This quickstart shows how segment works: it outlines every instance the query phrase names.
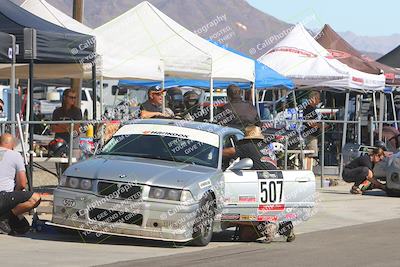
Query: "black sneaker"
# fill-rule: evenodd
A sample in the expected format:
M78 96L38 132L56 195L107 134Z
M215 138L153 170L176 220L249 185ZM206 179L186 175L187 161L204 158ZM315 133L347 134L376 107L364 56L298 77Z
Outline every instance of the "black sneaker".
M1 218L0 221L0 234L5 234L7 235L11 233L12 231L12 230L9 224L8 219L9 218Z

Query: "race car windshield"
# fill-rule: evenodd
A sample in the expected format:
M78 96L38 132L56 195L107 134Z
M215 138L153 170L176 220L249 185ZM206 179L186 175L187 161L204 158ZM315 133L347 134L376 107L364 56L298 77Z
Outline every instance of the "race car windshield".
M104 147L101 154L106 155L116 155L136 157L157 159L171 161L180 162L217 168L218 164L218 148L208 144L198 141L167 136L157 135L146 135L134 134L132 135L128 135L114 136Z

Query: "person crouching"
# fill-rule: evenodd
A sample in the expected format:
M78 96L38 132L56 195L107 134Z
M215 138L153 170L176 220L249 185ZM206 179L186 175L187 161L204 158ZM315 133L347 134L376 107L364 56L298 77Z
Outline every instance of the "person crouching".
M368 185L371 183L374 188L385 190L385 185L381 183L376 179L374 178L373 169L374 165L384 159L385 156L383 148L375 148L370 155L362 155L355 159L345 166L343 172L342 176L344 181L350 183L354 183L350 191L353 194L360 194L367 189ZM363 186L361 189L360 186L363 182L367 182L368 184L367 186Z
M41 199L39 194L31 192L24 191L27 185L27 180L25 170L25 166L21 154L14 150L15 145L15 141L12 135L8 134L4 134L0 136L0 220L0 234L23 234L29 230L29 224L23 216L23 214L37 207L40 203Z

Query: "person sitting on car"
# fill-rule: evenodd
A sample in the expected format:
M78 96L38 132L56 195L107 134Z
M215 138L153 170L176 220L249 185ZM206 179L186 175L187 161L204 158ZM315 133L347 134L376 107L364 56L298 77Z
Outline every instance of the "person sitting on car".
M15 145L15 141L12 135L8 134L4 134L0 136L0 218L0 234L12 234L13 231L20 234L29 231L29 225L23 215L25 213L37 207L40 203L40 195L36 193L25 191L27 184L27 180L25 170L25 166L21 154L14 150Z
M242 101L241 96L241 91L239 87L232 84L227 87L227 93L228 101L223 107L221 113L225 115L221 117L217 123L227 126L243 130L246 126L251 125L256 125L261 126L259 117L256 108L252 104L248 102Z
M360 194L368 188L371 183L373 187L385 190L385 185L381 183L376 179L374 177L373 169L374 165L384 159L385 156L383 148L375 148L370 155L366 154L359 157L355 159L345 166L343 172L342 176L344 181L348 183L354 183L350 191L353 194ZM359 187L363 184L362 188Z
M252 170L277 170L277 161L272 149L270 147L264 140L264 136L262 135L261 128L257 126L252 125L245 128L245 137L241 140L239 140L235 149L236 150L235 157L244 158L248 158L252 159L253 163Z
M162 110L163 102L163 94L165 91L159 86L154 86L149 88L148 93L148 100L143 103L140 107L140 118L144 119L155 118L173 118L174 114L171 110L166 108L164 114Z

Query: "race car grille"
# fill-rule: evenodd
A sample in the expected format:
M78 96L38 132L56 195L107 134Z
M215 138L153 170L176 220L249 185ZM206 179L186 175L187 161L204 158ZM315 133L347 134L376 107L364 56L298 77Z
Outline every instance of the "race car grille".
M140 214L131 213L119 211L115 211L96 208L95 209L91 209L89 212L89 218L92 220L105 222L110 223L122 223L136 225L141 226L143 221L143 216Z
M141 186L125 183L115 183L111 182L99 181L98 183L97 190L99 195L104 196L111 198L129 199L136 200L141 199L142 186L141 188Z

